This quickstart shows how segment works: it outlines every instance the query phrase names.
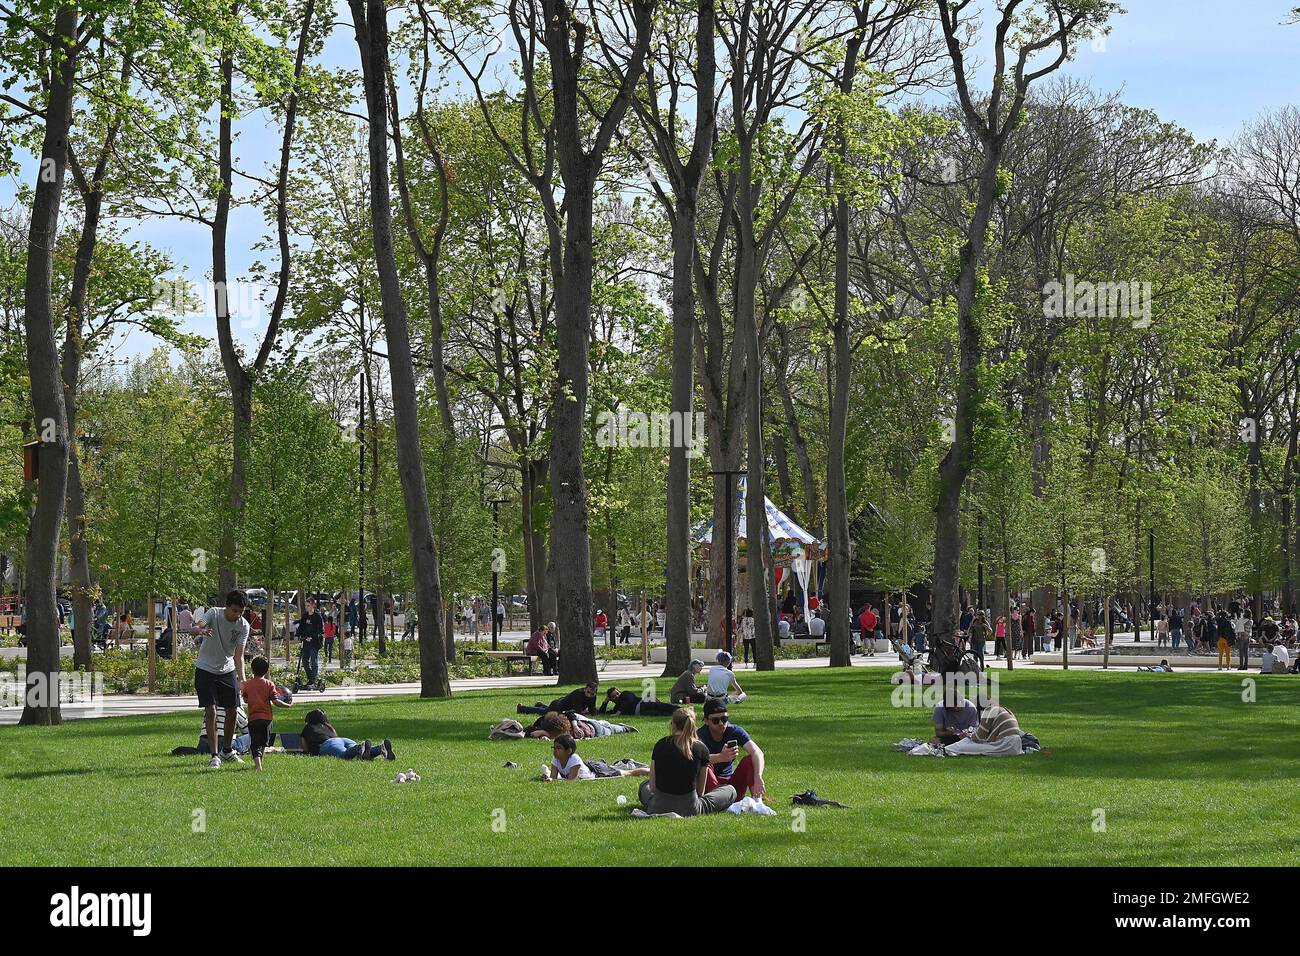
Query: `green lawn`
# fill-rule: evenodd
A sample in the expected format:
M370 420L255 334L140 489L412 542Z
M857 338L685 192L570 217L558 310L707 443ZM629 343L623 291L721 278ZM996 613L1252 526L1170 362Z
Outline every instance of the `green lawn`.
M769 755L767 783L779 815L633 821L637 778L558 784L535 782L550 745L541 741L487 742L488 725L513 712L515 703L550 697L536 688L463 694L444 702L395 699L327 705L332 721L346 736L394 739L399 761L366 763L272 755L261 775L248 765L208 772L199 758L173 758L171 747L195 742L198 714L74 721L57 728L0 728L0 864L71 865L162 864L815 864L1290 865L1300 856L1300 839L1287 821L1300 778L1300 681L1281 676L1258 679L1258 702L1243 703L1240 675L1019 671L1002 675L1002 699L1052 753L1018 758L914 758L889 750L892 741L926 732L928 713L891 707L887 670L862 668L741 675L751 700L731 710ZM581 742L580 752L612 761L625 756L646 759L667 720L634 717L642 733ZM805 832L794 832L789 795L809 787L851 808L808 810ZM294 730L312 695L306 694L279 726ZM392 784L396 770L417 767L422 783ZM1095 809L1105 810L1106 832L1093 832ZM196 809L206 815L206 833L192 832ZM504 810L505 832L492 829L496 810Z

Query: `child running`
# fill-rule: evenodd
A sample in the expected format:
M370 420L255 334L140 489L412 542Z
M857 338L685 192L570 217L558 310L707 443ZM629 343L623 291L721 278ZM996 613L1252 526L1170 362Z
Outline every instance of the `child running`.
M268 742L274 706L289 707L290 703L282 699L275 684L267 678L270 663L265 656L256 656L251 663L254 677L243 684L242 695L248 706L249 727L251 740L250 747L256 770L261 771L263 755Z

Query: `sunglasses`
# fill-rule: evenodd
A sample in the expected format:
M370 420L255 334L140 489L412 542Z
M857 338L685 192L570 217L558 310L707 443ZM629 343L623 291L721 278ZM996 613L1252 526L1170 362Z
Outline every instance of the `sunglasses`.
M715 725L727 723L728 719L727 715L716 715L708 718L707 722Z

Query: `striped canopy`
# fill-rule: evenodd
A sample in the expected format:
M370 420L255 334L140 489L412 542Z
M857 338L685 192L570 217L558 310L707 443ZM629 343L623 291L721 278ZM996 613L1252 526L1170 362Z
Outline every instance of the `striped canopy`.
M820 556L825 550L818 538L801 527L792 519L773 504L770 499L765 498L767 532L774 554L782 556ZM737 523L736 536L738 551L744 553L748 535L746 508L746 491L745 478L739 480L733 507ZM698 548L706 549L712 544L713 521L708 519L697 524L692 533L694 545Z

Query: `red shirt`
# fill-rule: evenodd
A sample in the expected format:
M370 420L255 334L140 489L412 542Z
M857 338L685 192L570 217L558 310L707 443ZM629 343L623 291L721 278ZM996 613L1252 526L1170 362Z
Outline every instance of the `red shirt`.
M863 611L860 617L860 622L865 630L869 632L874 632L877 626L878 618L876 614L873 610L868 609Z
M277 696L276 684L264 677L258 678L255 677L244 682L242 692L244 699L248 704L248 720L273 720L273 706L272 702Z
M596 616L595 623L597 628L606 628L608 624L608 617L602 612Z

